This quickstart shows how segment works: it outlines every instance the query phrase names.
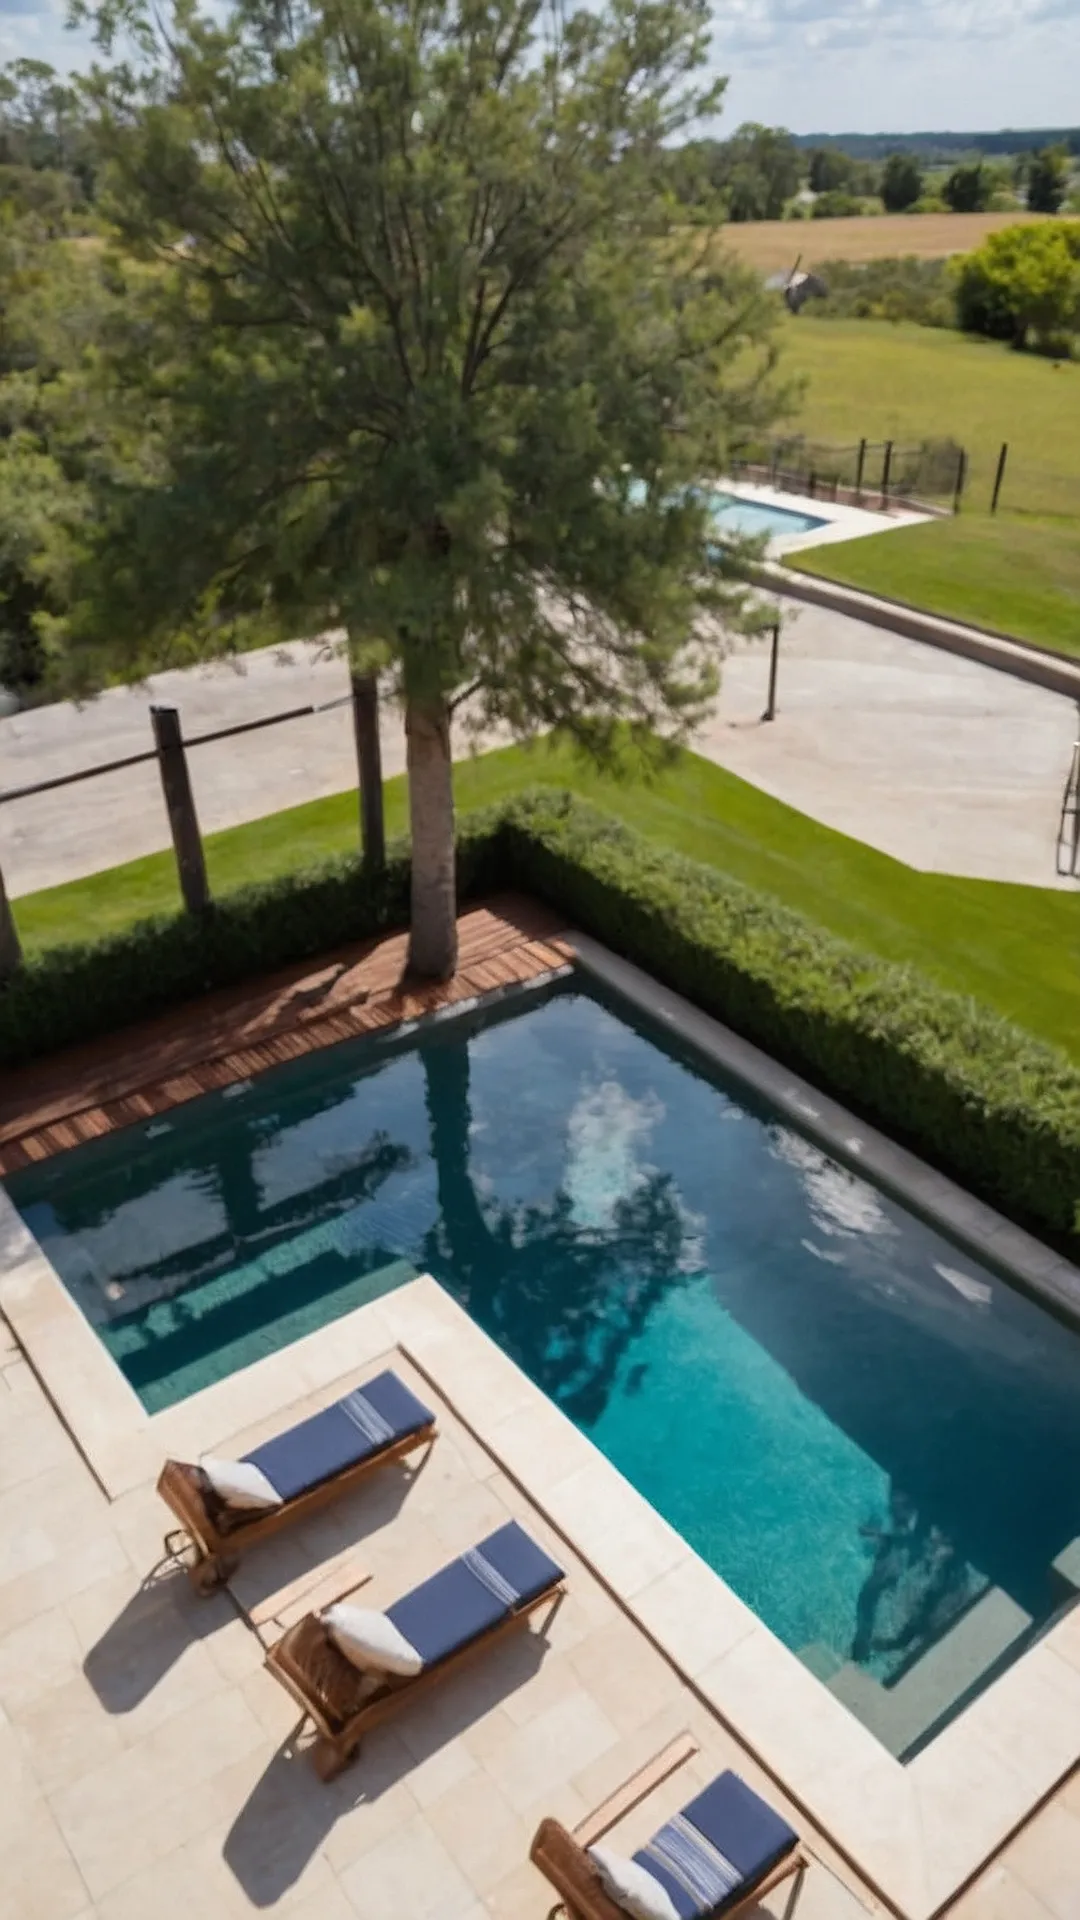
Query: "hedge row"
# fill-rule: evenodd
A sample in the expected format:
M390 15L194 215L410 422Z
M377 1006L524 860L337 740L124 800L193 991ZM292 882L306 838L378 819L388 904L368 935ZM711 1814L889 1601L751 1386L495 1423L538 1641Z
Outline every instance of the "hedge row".
M981 1005L938 988L919 974L860 953L772 899L646 841L571 796L532 794L512 804L503 816L501 855L516 884L556 904L568 920L629 959L920 1153L1012 1218L1080 1252L1080 1072L1064 1054L1034 1039Z
M0 990L0 1067L17 1065L72 1043L96 1038L207 992L317 956L344 944L401 928L408 919L409 865L406 845L392 845L385 870L373 880L364 874L358 856L344 856L226 895L201 922L184 912L153 917L108 937L58 947L30 959ZM472 896L502 884L493 864L498 816L478 814L459 835L459 874L463 896Z
M459 836L459 890L462 901L511 885L544 897L566 917L932 1160L1013 1218L1080 1251L1080 1072L1067 1059L973 1002L945 992L917 974L861 954L769 898L652 844L571 795L537 791L468 821ZM28 964L0 993L0 1065L21 1063L66 1044L94 1037L203 993L404 924L408 898L408 853L397 846L376 883L365 878L356 859L344 859L227 897L201 925L184 914L152 920L104 940L54 950Z

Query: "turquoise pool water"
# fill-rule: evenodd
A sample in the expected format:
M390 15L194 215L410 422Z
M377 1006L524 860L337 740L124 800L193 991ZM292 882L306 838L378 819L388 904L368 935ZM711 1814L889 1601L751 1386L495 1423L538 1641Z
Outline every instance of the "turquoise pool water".
M424 1269L431 1271L786 1643L894 1752L909 1754L1027 1644L1071 1590L1051 1564L1080 1533L1080 1339L749 1098L572 980L489 1013L338 1047L12 1178L8 1190L81 1306L149 1408L160 1409Z
M826 519L794 509L784 508L718 491L709 496L714 518L719 527L744 536L799 534L812 531L829 524Z

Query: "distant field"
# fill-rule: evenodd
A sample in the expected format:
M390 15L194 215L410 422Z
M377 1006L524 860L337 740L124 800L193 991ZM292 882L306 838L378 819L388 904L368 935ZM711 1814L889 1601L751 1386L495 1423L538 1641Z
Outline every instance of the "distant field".
M1080 363L1059 364L949 331L869 321L837 321L826 325L790 320L784 328L786 359L807 380L803 404L793 425L812 438L834 443L890 439L909 445L949 435L966 448L971 462L967 509L957 520L808 551L796 563L819 574L1004 631L1071 654L1080 655ZM986 512L998 451L1003 440L1011 446L1000 513L992 520Z
M991 232L1018 223L1034 223L1044 216L1015 212L992 213L861 216L819 221L787 221L728 224L723 231L725 244L747 262L768 274L790 266L801 251L805 265L830 259L861 261L904 254L934 259L972 250Z

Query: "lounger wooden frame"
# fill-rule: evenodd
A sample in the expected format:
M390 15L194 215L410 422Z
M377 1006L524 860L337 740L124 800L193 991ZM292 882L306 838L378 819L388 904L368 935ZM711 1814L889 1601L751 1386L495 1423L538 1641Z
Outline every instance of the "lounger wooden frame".
M318 1696L303 1657L305 1636L310 1644L317 1624L322 1647L329 1646L329 1636L312 1614L289 1630L267 1653L264 1665L292 1696L317 1729L318 1738L312 1750L312 1760L319 1777L326 1783L343 1770L355 1757L365 1734L412 1702L426 1698L439 1683L514 1630L526 1625L533 1614L548 1605L552 1616L566 1593L566 1577L562 1575L537 1594L517 1607L473 1640L414 1677L381 1676L376 1688L356 1711L337 1717L327 1710ZM352 1679L362 1678L353 1670ZM345 1661L334 1649L336 1659Z
M625 1911L605 1892L597 1870L582 1847L558 1821L548 1817L541 1822L530 1848L530 1858L561 1896L563 1912L573 1920L626 1920ZM746 1888L733 1903L720 1909L724 1920L757 1903L789 1877L805 1872L809 1860L797 1845L765 1876Z
M259 1513L226 1531L221 1531L211 1515L191 1468L173 1460L165 1462L156 1489L180 1523L180 1529L164 1536L165 1553L178 1559L192 1548L195 1556L186 1558L187 1571L196 1591L205 1596L224 1583L247 1550L344 1496L371 1473L424 1446L430 1449L438 1435L434 1415L429 1423L278 1506Z

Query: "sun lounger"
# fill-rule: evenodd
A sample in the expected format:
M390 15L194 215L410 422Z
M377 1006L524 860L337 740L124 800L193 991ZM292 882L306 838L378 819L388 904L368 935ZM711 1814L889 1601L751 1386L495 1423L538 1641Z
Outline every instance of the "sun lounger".
M171 1460L165 1463L157 1489L180 1523L182 1534L170 1533L165 1540L166 1551L175 1554L187 1547L195 1548L187 1569L197 1590L206 1593L219 1585L249 1548L342 1495L375 1469L435 1440L435 1415L388 1369L335 1403L245 1455L243 1464L257 1467L280 1498L281 1505L255 1510L228 1506L201 1467Z
M516 1522L510 1522L388 1607L385 1615L423 1662L418 1674L407 1676L361 1671L339 1650L321 1616L310 1613L288 1631L267 1655L266 1666L294 1697L319 1731L313 1756L319 1776L328 1781L354 1756L364 1734L410 1701L423 1697L432 1687L507 1632L526 1623L533 1612L549 1602L554 1609L565 1588L564 1572Z
M661 1829L632 1860L659 1882L680 1920L719 1920L759 1901L787 1877L805 1870L807 1864L793 1829L734 1773L727 1770ZM572 1920L626 1920L626 1912L605 1889L593 1857L555 1819L542 1821L529 1851L532 1861L558 1891Z

